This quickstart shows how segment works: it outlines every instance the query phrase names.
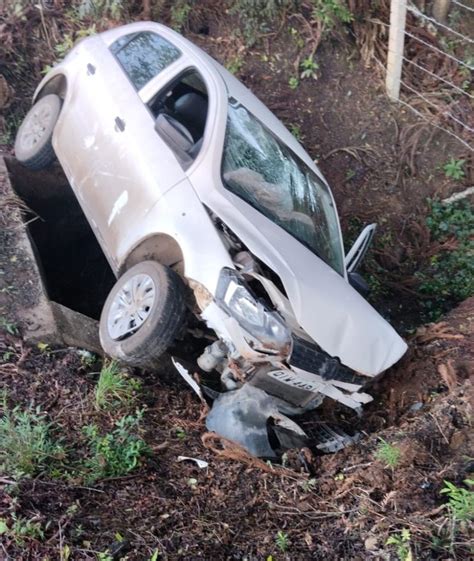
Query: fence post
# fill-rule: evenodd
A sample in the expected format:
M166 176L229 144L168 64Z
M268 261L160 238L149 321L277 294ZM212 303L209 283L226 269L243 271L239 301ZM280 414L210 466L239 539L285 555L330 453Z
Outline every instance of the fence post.
M387 93L391 100L395 101L399 100L401 74L402 70L405 31L406 11L407 4L406 0L391 0L389 40L387 62L386 85Z

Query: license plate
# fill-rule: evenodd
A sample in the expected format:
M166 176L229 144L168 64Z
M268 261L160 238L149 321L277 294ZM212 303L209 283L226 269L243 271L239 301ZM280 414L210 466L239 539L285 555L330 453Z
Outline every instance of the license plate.
M280 382L300 390L316 393L320 391L321 385L318 381L309 379L310 374L306 376L287 370L275 370L267 373L267 375L271 377Z

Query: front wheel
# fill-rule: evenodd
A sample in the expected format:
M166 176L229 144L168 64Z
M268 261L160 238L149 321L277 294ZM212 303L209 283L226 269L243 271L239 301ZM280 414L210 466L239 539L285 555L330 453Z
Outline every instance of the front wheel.
M55 94L50 94L41 98L38 102L34 104L25 117L17 133L14 149L16 157L21 164L30 169L35 170L43 169L49 166L55 159L55 154L52 145L52 136L61 108L61 100L59 96Z
M135 366L148 367L153 366L159 358L172 343L180 331L185 319L185 290L183 282L173 270L154 261L144 261L132 267L119 279L112 289L104 305L100 321L100 338L103 349L109 355L118 360Z

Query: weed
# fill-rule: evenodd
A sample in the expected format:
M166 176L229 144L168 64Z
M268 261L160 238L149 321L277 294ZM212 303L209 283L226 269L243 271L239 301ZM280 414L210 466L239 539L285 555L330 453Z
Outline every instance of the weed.
M176 427L175 430L176 435L180 440L184 440L187 438L187 434L184 429L180 427Z
M432 256L427 267L416 274L420 282L419 289L422 294L433 297L425 302L425 308L429 319L434 321L452 305L469 297L474 293L474 242L471 235L474 230L474 214L471 207L467 201L460 201L450 204L444 204L438 201L430 201L430 212L426 220L433 241L438 242L440 248L439 253Z
M304 492L308 492L315 488L317 485L317 480L313 478L311 478L304 481L300 482L300 485Z
M289 78L288 84L290 88L290 89L294 90L298 88L299 84L299 81L297 77L293 76Z
M18 329L15 323L10 321L6 318L2 316L0 316L0 328L4 330L11 335L17 335L18 333Z
M313 59L313 57L309 56L304 59L300 64L300 69L302 70L301 75L301 79L310 78L317 79L317 75L316 73L320 66Z
M190 14L192 10L191 4L185 0L179 0L175 2L174 1L171 10L171 27L177 31L181 31L187 23Z
M228 71L233 74L237 74L241 69L244 63L243 58L239 55L235 55L237 56L232 57L226 64L225 66Z
M0 536L5 536L14 541L18 546L23 546L28 539L36 539L34 540L44 539L44 533L40 522L36 521L33 519L28 520L28 519L22 517L18 517L13 513L12 519L12 523L8 524L4 518L0 518Z
M463 167L465 163L465 159L457 159L451 158L443 167L444 172L446 177L456 180L460 180L465 177L465 173Z
M22 411L19 407L9 410L4 396L2 407L3 415L0 419L0 467L2 471L15 477L32 476L46 469L51 469L51 459L61 459L64 455L64 448L50 437L51 424L47 422L44 415L39 409Z
M296 29L292 27L290 29L290 33L291 35L294 39L298 48L301 49L305 46L305 41L297 29Z
M97 356L93 353L89 351L81 349L77 350L77 352L79 356L81 361L82 365L86 367L90 367L94 365L97 361Z
M106 409L121 403L128 403L132 402L140 385L138 381L128 376L120 367L116 361L111 361L104 364L101 370L98 382L95 391L95 404L98 409Z
M88 472L86 478L89 483L105 477L115 477L127 474L138 466L141 458L148 452L148 448L144 440L136 434L143 416L143 411L137 411L134 415L128 415L123 417L115 423L115 429L105 434L101 435L96 424L84 426L83 430L88 442L90 456L84 464Z
M290 131L297 140L300 141L302 140L302 135L300 126L297 124L292 123L292 124L289 125L289 129Z
M46 343L40 342L36 344L38 345L37 346L38 350L43 354L49 355L51 351L50 345Z
M338 22L349 23L353 21L353 15L346 5L344 0L313 0L313 9L312 13L313 19L321 21L325 30L332 30Z
M379 460L385 463L387 467L394 469L399 463L401 455L400 449L381 438L379 438L380 442L377 447L375 457Z
M448 496L448 508L456 521L463 522L467 522L474 519L474 491L462 487L458 487L445 479L443 488L440 493ZM469 487L474 487L474 480L467 479L463 482Z
M356 173L353 169L348 169L346 172L346 181L349 181L355 177Z
M411 536L409 529L405 528L400 532L389 537L386 542L386 545L393 545L396 547L396 551L400 561L412 561L413 558L410 546Z
M275 540L276 545L281 552L283 553L287 551L289 545L289 541L288 536L287 534L280 530L277 534Z

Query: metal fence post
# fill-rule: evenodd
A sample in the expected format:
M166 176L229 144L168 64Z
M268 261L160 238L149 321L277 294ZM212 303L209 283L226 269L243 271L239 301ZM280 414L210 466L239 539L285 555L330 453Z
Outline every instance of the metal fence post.
M389 40L387 62L386 85L387 94L393 101L397 101L399 98L404 46L405 27L407 3L406 0L391 0Z

